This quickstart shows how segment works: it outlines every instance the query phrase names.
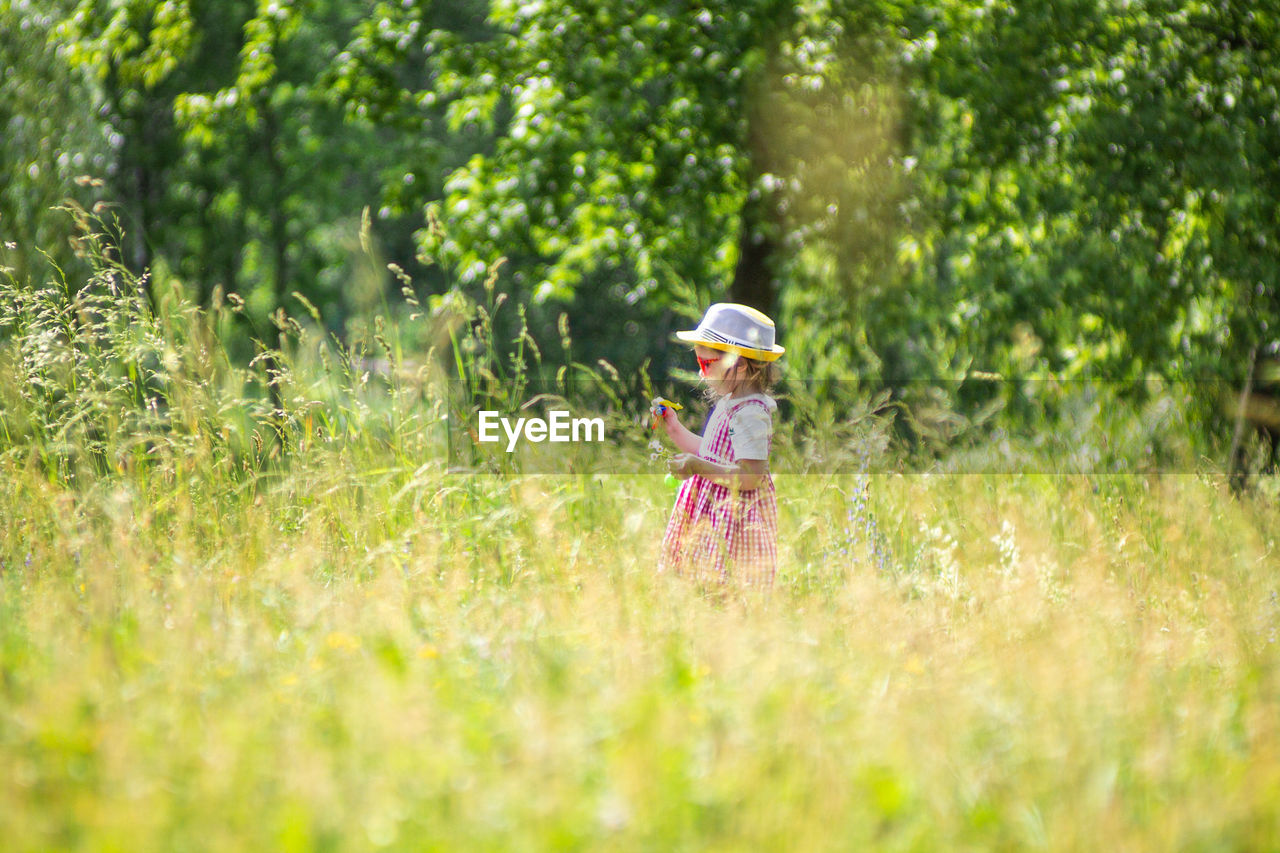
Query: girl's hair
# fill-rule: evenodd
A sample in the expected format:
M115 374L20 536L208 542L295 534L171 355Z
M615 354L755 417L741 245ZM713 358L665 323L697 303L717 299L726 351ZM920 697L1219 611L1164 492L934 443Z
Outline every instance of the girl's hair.
M778 381L780 372L777 363L743 357L742 361L745 366L743 375L739 385L734 388L735 392L745 389L752 393L768 393Z
M779 380L780 372L777 362L767 362L735 354L737 364L743 364L743 371L723 395L735 395L742 392L751 393L769 393ZM718 399L721 395L707 388L707 396L712 399Z

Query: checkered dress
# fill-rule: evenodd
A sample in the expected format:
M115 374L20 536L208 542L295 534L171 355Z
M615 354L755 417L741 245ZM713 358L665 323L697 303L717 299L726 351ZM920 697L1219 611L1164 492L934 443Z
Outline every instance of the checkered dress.
M733 581L752 586L771 586L776 573L777 508L773 481L767 473L760 488L738 492L736 501L730 487L696 474L683 481L664 535L659 570L668 570L700 580ZM746 407L754 405L769 410L764 401L756 398L736 403L719 419L712 417L698 451L699 458L726 465L735 463L730 434L735 415ZM729 400L718 405L729 405Z

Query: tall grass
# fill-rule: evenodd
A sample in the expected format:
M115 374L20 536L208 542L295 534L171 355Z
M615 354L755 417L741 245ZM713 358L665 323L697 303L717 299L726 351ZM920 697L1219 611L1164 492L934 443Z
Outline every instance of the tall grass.
M472 304L457 312L422 310L452 371L406 357L389 322L365 353L282 314L252 366L239 367L220 342L237 306L198 311L174 295L153 304L106 252L87 285L12 283L5 289L0 488L0 835L7 850L855 849L1258 850L1280 845L1280 697L1275 503L1262 497L1235 501L1215 472L1167 476L896 474L872 417L829 444L779 452L846 453L867 463L842 474L797 464L776 478L781 499L779 580L770 594L701 589L653 570L671 495L656 476L450 471L444 414L487 397L485 365L485 320ZM615 451L649 465L641 428Z

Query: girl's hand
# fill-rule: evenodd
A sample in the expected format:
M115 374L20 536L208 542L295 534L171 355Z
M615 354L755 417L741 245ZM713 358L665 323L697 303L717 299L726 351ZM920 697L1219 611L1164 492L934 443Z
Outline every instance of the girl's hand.
M695 454L689 453L681 453L670 457L667 461L668 470L674 475L682 479L686 479L698 472L699 457Z
M673 404L660 396L652 400L650 409L652 417L651 428L655 428L660 420L669 436L673 428L681 425Z

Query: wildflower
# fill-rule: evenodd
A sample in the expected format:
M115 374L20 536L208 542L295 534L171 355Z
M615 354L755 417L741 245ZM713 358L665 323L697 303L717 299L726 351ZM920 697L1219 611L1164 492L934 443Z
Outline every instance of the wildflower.
M1002 574L1008 576L1013 573L1021 559L1020 550L1017 545L1015 531L1009 521L1004 520L999 534L990 538L999 550Z
M856 476L846 512L846 517L839 552L844 558L859 553L859 548L866 548L860 553L869 554L875 569L882 571L890 564L891 554L877 520L869 506L870 480L865 468L870 464L864 451L859 453L861 471Z

